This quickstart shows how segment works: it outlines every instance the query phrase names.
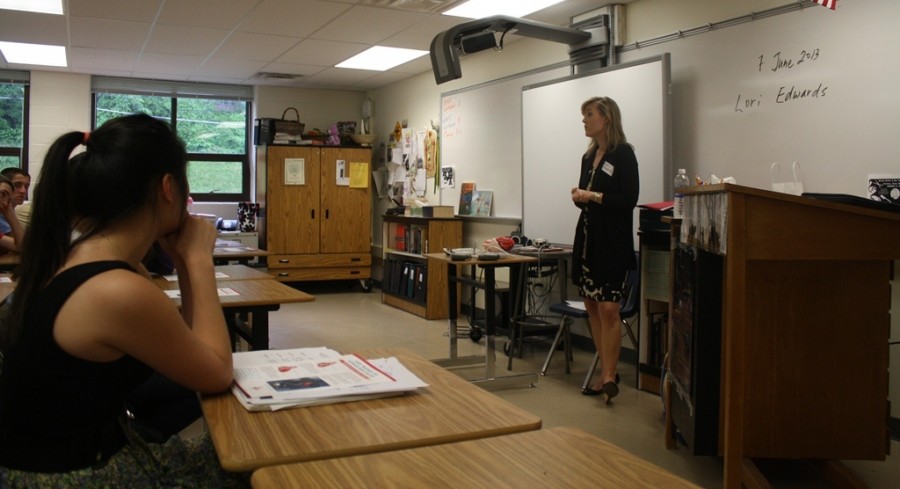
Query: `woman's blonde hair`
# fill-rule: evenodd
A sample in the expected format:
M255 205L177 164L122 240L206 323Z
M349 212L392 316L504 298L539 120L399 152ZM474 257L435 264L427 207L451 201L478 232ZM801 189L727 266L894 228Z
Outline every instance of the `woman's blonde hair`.
M610 152L615 150L619 145L628 144L622 126L621 114L618 106L614 100L608 97L592 97L584 102L581 106L581 113L584 114L588 108L595 108L608 122L604 138L607 144L606 151ZM597 146L597 142L592 139L585 154L589 154L595 150Z

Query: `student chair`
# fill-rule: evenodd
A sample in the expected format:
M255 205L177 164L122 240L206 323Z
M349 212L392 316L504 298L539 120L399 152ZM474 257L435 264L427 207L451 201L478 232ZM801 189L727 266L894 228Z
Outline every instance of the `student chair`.
M572 359L570 325L573 319L588 319L588 313L583 309L570 306L566 303L557 303L550 306L549 310L553 313L561 316L560 325L541 370L541 375L546 375L551 360L560 342L564 340L564 348L566 357L565 366L565 372L570 373L570 363ZM625 332L637 352L639 348L638 341L633 328L640 309L640 275L639 268L627 272L624 295L620 305L620 314ZM588 387L590 383L599 360L599 352L595 352L592 362L584 381L583 387Z

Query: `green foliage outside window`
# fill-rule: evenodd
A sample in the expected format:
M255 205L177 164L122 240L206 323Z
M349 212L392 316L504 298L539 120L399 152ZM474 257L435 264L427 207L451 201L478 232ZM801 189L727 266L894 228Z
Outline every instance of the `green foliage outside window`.
M216 196L222 195L246 199L245 189L249 189L249 183L244 181L244 166L249 164L247 154L247 103L242 101L198 98L175 98L158 96L106 93L97 93L95 106L97 126L112 118L135 113L145 113L173 124L177 133L185 143L189 158L188 175L191 193L196 200L217 200Z

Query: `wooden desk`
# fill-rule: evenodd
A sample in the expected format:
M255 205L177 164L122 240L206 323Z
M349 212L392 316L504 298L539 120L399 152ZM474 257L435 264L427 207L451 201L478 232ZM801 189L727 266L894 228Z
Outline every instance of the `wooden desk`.
M294 487L313 488L358 487L486 488L495 487L546 488L586 488L609 487L646 488L696 488L699 487L659 467L597 437L573 427L559 427L550 429L406 450L263 468L254 472L251 481L255 489Z
M314 296L298 290L269 278L264 280L229 280L217 281L217 287L222 288L229 288L235 291L238 295L219 296L220 302L223 308L227 313L244 314L250 314L251 324L239 320L232 325L235 332L248 341L252 349L268 349L269 339L269 332L268 313L279 309L281 304L288 303L310 302L315 300ZM164 290L178 290L178 283L166 281L158 285ZM181 303L180 298L174 298L175 303L180 307Z
M244 245L229 247L226 246L214 248L213 256L214 262L218 265L225 265L235 259L239 264L246 265L251 260L256 257L264 257L272 254L272 252Z
M239 264L237 265L219 265L215 266L216 273L221 273L228 277L217 278L217 281L236 280L251 280L272 279L271 275L259 269ZM168 289L170 284L177 284L177 281L168 280L165 276L155 274L152 278L157 285L164 289Z
M473 358L460 358L457 353L458 288L455 283L466 283L484 289L485 297L485 378L473 381L479 383L492 384L497 387L523 383L532 386L537 382L537 374L525 374L500 377L495 376L496 349L495 344L496 327L495 300L496 281L495 270L499 267L507 267L510 271L510 283L514 289L513 316L517 315L521 303L522 283L525 265L538 262L537 258L520 255L501 254L500 260L485 260L475 257L462 261L453 261L444 253L432 253L424 255L429 259L429 267L443 265L447 267L447 276L450 283L448 288L450 352L448 358L435 360L437 364L447 367L456 367L472 363ZM484 270L484 281L477 281L461 276L458 272L459 266L478 266ZM480 362L480 356L474 358Z
M291 409L275 412L248 412L229 392L202 397L202 408L209 431L223 468L230 471L247 471L274 465L380 452L495 436L538 429L542 426L540 418L472 384L407 349L385 349L357 352L365 357L372 358L396 356L407 368L430 386L404 396Z

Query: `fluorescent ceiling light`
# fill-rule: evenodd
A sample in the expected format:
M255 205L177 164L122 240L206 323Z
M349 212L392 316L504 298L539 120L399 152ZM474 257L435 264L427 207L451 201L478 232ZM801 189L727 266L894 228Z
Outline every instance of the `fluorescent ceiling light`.
M62 15L63 11L62 0L0 0L0 9L24 11Z
M562 0L469 0L469 1L442 13L448 15L477 19L483 18L496 15L502 15L514 17L521 17L561 2Z
M384 71L422 56L429 53L428 51L400 48L378 46L374 46L336 65L337 68L361 69L366 70Z
M37 65L66 67L67 63L66 52L63 46L7 42L0 41L0 50L8 63Z

